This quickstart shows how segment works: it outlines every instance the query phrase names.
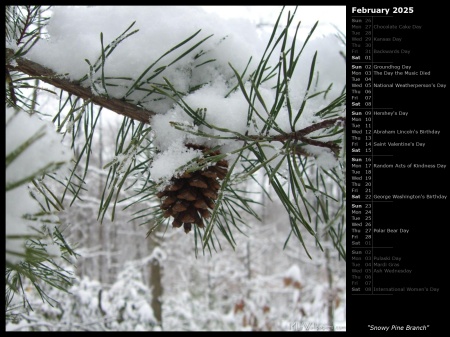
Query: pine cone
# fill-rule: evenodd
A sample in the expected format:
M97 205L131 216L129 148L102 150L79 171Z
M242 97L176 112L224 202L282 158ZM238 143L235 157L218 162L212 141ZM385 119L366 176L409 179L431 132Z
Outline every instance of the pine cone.
M205 169L193 172L185 172L177 178L172 177L171 182L165 189L157 194L161 201L160 209L165 210L163 214L165 218L172 216L174 219L172 223L173 227L179 227L183 226L186 233L191 231L193 222L199 229L204 227L203 219L207 219L211 217L211 211L215 206L215 201L218 197L218 192L221 186L220 181L224 179L228 171L228 161L221 160ZM205 157L218 155L221 152L217 151L210 152L208 147L191 144L187 144L187 148L198 149L205 153Z

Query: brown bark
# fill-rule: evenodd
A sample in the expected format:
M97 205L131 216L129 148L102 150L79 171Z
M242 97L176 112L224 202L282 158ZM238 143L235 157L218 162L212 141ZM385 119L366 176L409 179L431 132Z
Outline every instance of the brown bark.
M163 293L162 280L162 267L157 259L154 259L151 263L151 270L150 281L152 290L152 294L151 305L155 318L160 326L162 326L162 300L161 298Z
M138 107L123 100L99 96L92 93L91 88L87 87L83 87L78 83L70 81L57 74L53 71L39 64L24 58L19 57L15 59L16 65L6 65L7 69L21 72L41 80L56 87L66 91L70 94L74 95L86 100L89 100L95 104L108 109L125 116L144 123L150 123L150 119L155 113ZM11 57L13 53L12 49L7 49L6 54Z

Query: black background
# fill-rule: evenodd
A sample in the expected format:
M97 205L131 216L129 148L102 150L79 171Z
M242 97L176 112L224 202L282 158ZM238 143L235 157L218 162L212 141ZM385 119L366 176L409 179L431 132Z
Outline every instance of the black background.
M448 18L445 9L429 4L413 5L415 11L411 14L392 14L392 7L402 7L396 3L366 2L351 2L347 5L347 88L351 89L351 28L352 7L381 8L390 8L390 14L394 17L382 19L387 24L414 24L423 26L421 30L404 30L398 33L403 39L398 45L411 51L411 55L394 54L384 55L374 54L373 61L389 60L399 64L413 65L413 70L431 71L431 76L413 76L407 77L377 76L373 83L447 83L447 88L419 89L373 88L374 107L386 107L409 112L408 117L391 117L373 116L374 129L434 129L442 131L439 136L422 135L418 136L374 135L373 141L417 141L426 142L426 148L392 148L374 147L374 154L388 153L395 155L390 157L374 157L374 164L390 163L447 164L447 169L375 169L373 173L373 194L449 194L448 174L449 156L448 117L450 113L447 102L450 97L448 87L448 56L443 47L449 40ZM373 235L378 244L392 245L396 248L389 254L402 256L402 268L414 269L412 275L387 276L385 281L383 274L376 274L377 287L428 286L439 288L439 292L398 292L382 295L355 295L350 292L351 282L350 252L347 263L347 333L363 336L367 333L387 333L381 331L371 330L371 326L389 326L392 334L392 325L407 326L426 326L426 331L403 331L403 334L437 335L441 331L445 331L447 320L445 299L448 295L446 278L448 241L447 228L450 224L448 213L450 205L448 200L406 200L389 203L373 202L373 227L386 228L391 224L395 229L401 224L411 232L406 235ZM347 251L351 250L350 244L351 210L347 207L348 230ZM392 36L392 31L374 31L374 36ZM347 163L351 161L350 142L348 138ZM383 49L383 43L374 43L374 48ZM351 119L349 107L346 119ZM346 105L351 106L350 94ZM347 179L349 192L351 179Z

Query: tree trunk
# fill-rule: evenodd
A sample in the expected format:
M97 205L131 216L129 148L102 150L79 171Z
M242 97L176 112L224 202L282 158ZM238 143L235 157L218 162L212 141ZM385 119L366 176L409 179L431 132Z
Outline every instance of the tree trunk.
M333 272L331 267L330 254L328 247L325 249L326 267L326 271L327 275L329 292L328 295L327 311L328 325L330 327L330 331L334 326L334 299L333 278ZM328 233L326 236L328 240Z
M162 327L162 297L163 289L161 279L162 281L162 267L158 259L153 259L151 263L151 271L150 269L151 274L150 278L151 282L152 296L151 305L155 318L160 326Z
M162 263L158 255L159 254L154 254L156 249L158 249L161 245L160 238L156 237L149 237L147 241L148 243L148 251L152 251L153 256L154 256L150 262L150 276L149 274L150 285L149 286L152 292L151 306L153 313L158 325L163 329L162 312L162 303L163 285L162 287L163 268Z

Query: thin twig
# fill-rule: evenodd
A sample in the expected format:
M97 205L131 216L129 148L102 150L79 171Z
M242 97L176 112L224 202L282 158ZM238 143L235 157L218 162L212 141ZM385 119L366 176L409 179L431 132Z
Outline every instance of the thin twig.
M310 145L328 148L336 154L340 151L340 146L335 143L330 141L324 142L305 137L306 135L318 130L327 128L332 126L339 122L345 123L346 121L345 117L338 117L336 118L330 119L317 123L295 132L290 133L271 136L247 135L243 138L238 136L232 138L232 139L239 140L247 142L248 140L270 142L274 141L285 142L289 140L299 140L305 143ZM297 146L295 150L297 152L300 154L305 155L305 151L303 151Z

